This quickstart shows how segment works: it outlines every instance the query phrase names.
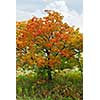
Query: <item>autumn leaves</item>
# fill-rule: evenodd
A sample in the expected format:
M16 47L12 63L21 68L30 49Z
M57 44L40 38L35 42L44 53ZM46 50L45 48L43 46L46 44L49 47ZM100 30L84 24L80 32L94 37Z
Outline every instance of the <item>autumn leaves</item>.
M83 38L82 34L78 31L80 30L76 30L72 27L68 26L68 24L67 23L63 23L62 20L63 16L61 16L58 12L52 11L47 13L49 15L43 18L38 18L34 17L31 19L27 21L21 22L17 22L16 25L16 36L17 60L17 66L21 67L22 65L22 63L27 63L32 66L32 65L36 65L38 67L45 67L50 66L48 67L54 68L61 65L59 64L62 64L61 59L61 57L71 58L72 56L73 58L76 53L75 50L76 49L80 52L82 52L82 48L83 44L82 45ZM20 56L17 54L20 53ZM24 48L25 50L23 50ZM26 50L26 52L24 51ZM48 53L49 51L49 55ZM23 58L25 59L22 59Z

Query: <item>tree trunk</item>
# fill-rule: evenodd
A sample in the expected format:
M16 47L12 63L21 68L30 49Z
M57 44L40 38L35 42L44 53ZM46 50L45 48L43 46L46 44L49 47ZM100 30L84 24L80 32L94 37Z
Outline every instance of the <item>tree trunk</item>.
M48 81L52 80L51 69L49 65L49 62L48 65L48 73L47 71L48 75ZM49 56L50 54L50 50L47 50L46 48L46 52L48 60L49 61L50 60Z
M51 69L48 69L48 80L52 80Z

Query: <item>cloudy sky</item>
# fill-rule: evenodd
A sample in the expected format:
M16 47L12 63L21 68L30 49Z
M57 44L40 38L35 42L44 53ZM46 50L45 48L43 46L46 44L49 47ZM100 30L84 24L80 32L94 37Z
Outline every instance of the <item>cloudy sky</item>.
M63 13L61 14L65 16L64 17L63 21L68 23L70 25L76 25L74 26L79 27L82 32L83 27L82 29L82 24L83 8L83 0L16 0L16 20L19 21L28 20L26 19L32 18L32 16L42 17L46 15L45 14L43 11L46 9L49 9L57 11L61 13Z

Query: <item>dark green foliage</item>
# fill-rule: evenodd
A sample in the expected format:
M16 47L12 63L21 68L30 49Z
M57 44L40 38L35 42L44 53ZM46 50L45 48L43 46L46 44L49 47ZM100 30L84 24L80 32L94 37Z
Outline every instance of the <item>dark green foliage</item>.
M27 99L20 99L20 97L23 98L28 98L27 100L82 100L82 92L83 94L82 86L83 88L82 83L83 83L82 79L81 72L77 71L71 71L67 72L61 71L62 72L57 71L59 72L54 72L53 75L53 80L49 81L45 79L41 79L40 77L40 80L37 76L37 80L35 75L35 77L31 74L23 76L18 76L17 79L17 100L25 100Z

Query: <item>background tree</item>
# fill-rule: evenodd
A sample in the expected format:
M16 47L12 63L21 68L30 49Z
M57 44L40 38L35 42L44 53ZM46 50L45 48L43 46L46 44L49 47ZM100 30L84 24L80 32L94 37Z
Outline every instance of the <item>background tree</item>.
M83 37L82 33L79 32L79 29L74 29L74 27L70 27L67 23L63 23L62 18L63 20L63 16L57 12L49 10L45 10L48 14L46 17L40 18L33 17L33 18L27 21L22 22L18 22L16 23L17 27L16 29L17 37L16 35L17 60L17 68L19 67L23 67L24 65L28 67L31 66L35 66L40 69L45 70L47 71L48 75L47 75L49 80L53 79L52 78L51 73L52 70L57 69L62 69L78 67L82 72L82 56L81 56L83 49Z

